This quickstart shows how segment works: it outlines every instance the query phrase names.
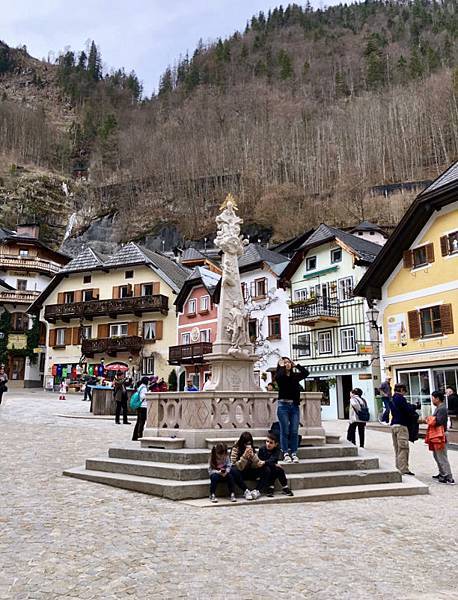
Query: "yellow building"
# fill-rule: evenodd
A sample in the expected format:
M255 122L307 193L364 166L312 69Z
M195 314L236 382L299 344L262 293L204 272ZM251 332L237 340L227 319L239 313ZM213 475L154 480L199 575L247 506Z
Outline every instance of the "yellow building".
M171 369L168 363L168 348L176 342L177 317L173 305L174 299L188 275L188 271L163 255L143 248L134 243L128 243L112 256L104 259L91 249L86 249L61 270L30 308L29 312L40 312L41 318L48 324L45 372L47 382L53 375L55 384L64 378L73 379L82 372L97 375L105 374L120 364L134 375L143 374L149 375L154 374L167 379Z
M380 253L355 290L356 294L364 296L380 310L379 323L383 330L382 363L386 374L392 376L392 383L404 382L409 390L408 395L413 402L421 401L423 415L431 414L430 392L451 386L456 390L458 383L458 162L452 166L417 197Z

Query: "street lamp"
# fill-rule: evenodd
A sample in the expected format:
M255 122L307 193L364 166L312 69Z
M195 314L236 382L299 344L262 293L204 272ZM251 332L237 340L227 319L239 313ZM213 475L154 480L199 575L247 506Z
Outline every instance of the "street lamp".
M371 328L379 330L377 323L380 312L375 306L373 306L366 312L366 316Z

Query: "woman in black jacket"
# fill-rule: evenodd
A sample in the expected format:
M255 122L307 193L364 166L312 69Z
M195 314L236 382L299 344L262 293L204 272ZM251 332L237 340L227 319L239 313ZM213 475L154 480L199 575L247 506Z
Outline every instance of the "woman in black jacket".
M283 454L283 461L287 463L294 462L300 462L297 453L298 443L300 394L302 390L299 382L307 377L309 372L306 368L300 365L296 365L287 357L283 357L278 363L275 379L279 388L278 395L278 404L277 415L280 426L280 443Z

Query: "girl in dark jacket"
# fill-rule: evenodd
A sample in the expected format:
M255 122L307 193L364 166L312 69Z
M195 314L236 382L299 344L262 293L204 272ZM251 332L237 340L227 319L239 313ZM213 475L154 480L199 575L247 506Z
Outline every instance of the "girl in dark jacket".
M287 357L283 357L278 363L275 379L278 386L278 404L277 415L280 426L280 444L283 455L283 462L288 463L293 462L298 464L299 460L297 455L299 424L299 416L300 394L302 390L299 382L307 377L309 372L306 368L300 365L296 365Z

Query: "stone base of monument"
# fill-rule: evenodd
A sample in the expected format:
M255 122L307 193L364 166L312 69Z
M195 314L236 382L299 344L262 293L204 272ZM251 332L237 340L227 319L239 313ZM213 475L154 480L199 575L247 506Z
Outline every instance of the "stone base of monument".
M85 466L64 471L64 475L170 499L188 501L197 506L205 507L210 505L208 498L209 489L208 466L211 446L218 441L223 441L230 447L244 430L250 430L255 440L255 446L262 443L269 428L276 419L276 398L274 394L259 392L215 392L148 394L148 425L141 440L124 447L111 447L106 456L87 459ZM345 442L341 443L338 436L326 436L321 423L320 408L320 394L304 394L301 405L302 445L298 451L299 463L282 465L287 474L289 484L295 495L287 498L278 489L275 498L264 497L250 504L265 502L304 502L382 496L396 496L428 493L428 487L413 478L402 478L397 470L379 465L379 459ZM227 503L227 489L221 484L217 495L222 498L217 507ZM254 488L256 482L247 482L250 489ZM237 505L247 502L241 498Z

